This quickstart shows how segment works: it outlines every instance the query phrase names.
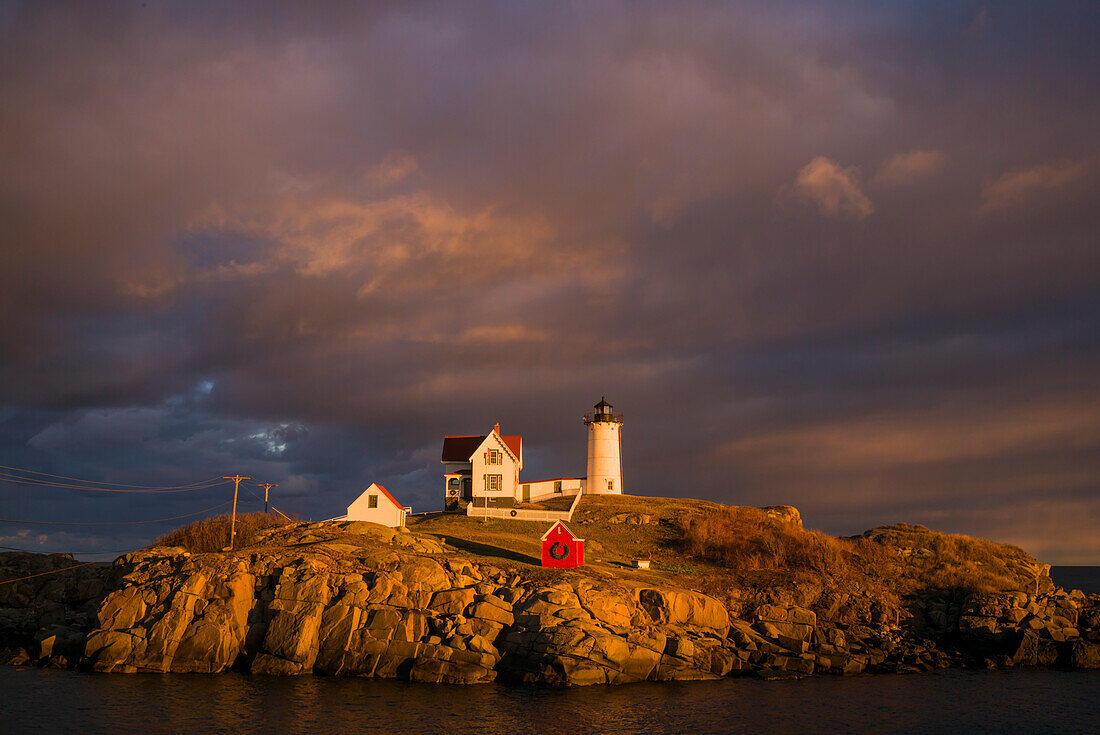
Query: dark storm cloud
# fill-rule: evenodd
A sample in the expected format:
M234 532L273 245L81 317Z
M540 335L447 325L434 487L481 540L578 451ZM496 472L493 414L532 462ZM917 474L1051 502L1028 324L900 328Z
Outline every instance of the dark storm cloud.
M154 4L112 7L9 5L0 22L0 236L0 356L4 463L114 481L174 482L241 471L279 484L288 509L316 519L337 514L362 485L378 479L417 509L437 506L439 434L483 431L495 421L524 435L530 476L584 472L584 434L577 417L604 392L626 413L625 480L633 492L800 505L809 524L842 533L900 519L1017 542L1051 560L1096 560L1100 427L1100 248L1097 11L1081 4L831 7L797 4L389 4L287 8ZM4 488L4 517L161 517L179 508L32 493ZM141 541L137 533L87 537L101 548ZM83 541L48 531L44 544Z

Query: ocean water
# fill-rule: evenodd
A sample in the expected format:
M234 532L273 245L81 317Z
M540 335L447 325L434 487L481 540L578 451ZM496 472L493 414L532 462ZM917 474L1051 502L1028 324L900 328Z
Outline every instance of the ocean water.
M1054 582L1065 589L1079 589L1087 593L1100 593L1100 566L1054 566L1051 570L1051 576Z
M0 667L0 731L7 733L266 733L483 733L487 735L526 733L859 733L1099 733L1100 672L1040 671L952 671L903 676L826 677L784 681L731 678L715 681L556 689L490 685L451 687L382 680L317 677L269 678L244 675L112 675Z

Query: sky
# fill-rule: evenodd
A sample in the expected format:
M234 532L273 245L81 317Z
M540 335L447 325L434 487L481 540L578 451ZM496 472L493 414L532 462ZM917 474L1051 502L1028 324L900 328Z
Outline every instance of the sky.
M162 3L2 3L0 11L0 465L106 483L170 487L238 473L272 484L276 506L314 521L338 515L371 482L381 482L416 512L442 508L441 436L487 433L494 423L525 438L525 479L584 474L586 431L580 417L604 396L623 414L623 480L627 492L751 505L794 504L808 526L843 536L900 521L1017 544L1049 564L1100 564L1100 7L1091 2L689 3ZM230 499L227 485L171 494L119 494L0 481L0 546L48 551L107 552L135 549L182 521L112 526L35 525L10 521L120 523L192 514ZM259 507L242 489L242 510Z

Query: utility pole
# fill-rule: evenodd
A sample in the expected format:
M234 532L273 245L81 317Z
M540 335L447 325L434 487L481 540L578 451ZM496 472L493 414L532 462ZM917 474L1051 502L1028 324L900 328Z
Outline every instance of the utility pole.
M240 481L250 479L250 477L237 475L235 476L223 476L223 478L233 480L235 484L231 525L230 550L234 550L235 532L235 519L237 504L237 499Z
M269 496L269 492L272 487L277 487L279 484L265 483L260 483L256 486L265 488L265 514L268 514L269 510L268 509L269 505L268 500Z

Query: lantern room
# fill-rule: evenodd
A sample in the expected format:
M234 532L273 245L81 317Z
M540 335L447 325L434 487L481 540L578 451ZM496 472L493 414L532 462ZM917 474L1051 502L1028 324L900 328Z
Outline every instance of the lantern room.
M601 397L601 401L595 405L592 420L600 422L612 422L615 420L613 412L613 405L607 402L605 397Z

